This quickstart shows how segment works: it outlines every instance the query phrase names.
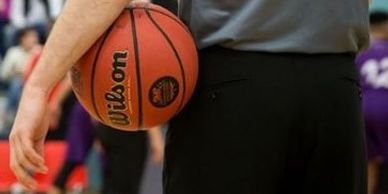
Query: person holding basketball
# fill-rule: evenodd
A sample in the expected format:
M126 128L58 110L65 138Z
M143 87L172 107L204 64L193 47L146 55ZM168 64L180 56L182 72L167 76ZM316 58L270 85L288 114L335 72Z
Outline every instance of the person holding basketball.
M164 193L169 194L271 194L281 193L366 194L366 168L363 127L357 74L354 63L355 54L368 45L368 2L363 0L348 0L328 2L324 0L275 1L271 0L186 0L180 2L180 16L191 30L198 44L200 61L198 87L191 100L181 113L171 120L166 140L164 179ZM11 167L22 184L33 190L36 183L29 175L29 171L45 173L47 169L42 158L43 141L47 130L45 115L47 107L46 97L49 90L108 27L130 1L126 0L68 0L62 14L59 18L46 45L41 59L25 88L16 120L10 137L11 149Z

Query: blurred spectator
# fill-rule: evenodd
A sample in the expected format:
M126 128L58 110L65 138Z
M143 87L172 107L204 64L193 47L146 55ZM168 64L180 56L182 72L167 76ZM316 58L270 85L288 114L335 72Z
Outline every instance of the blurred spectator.
M48 9L49 11L49 15L51 20L55 20L59 15L62 10L63 6L64 6L65 0L48 0L48 5L49 5Z
M371 36L372 40L370 48L359 55L357 59L357 64L361 77L361 84L363 95L363 106L366 131L368 158L368 194L375 194L377 186L379 174L379 167L383 162L388 160L388 93L388 11L374 11L370 14L371 32Z
M21 30L18 34L18 45L13 47L9 48L4 58L4 60L1 66L0 77L2 81L6 81L10 84L8 89L7 96L6 114L1 116L1 119L6 123L11 124L16 111L20 96L22 88L22 83L24 67L26 64L34 48L39 47L38 39L38 35L36 31L32 28L26 28ZM7 125L4 126L7 128Z
M13 27L19 29L27 27L32 27L36 29L39 34L40 40L42 44L47 35L48 31L48 25L57 17L61 10L63 5L63 0L12 0L11 4L10 21Z
M4 41L3 39L5 35L5 28L9 21L9 14L10 4L10 0L0 0L0 59L3 55L4 56L6 48L5 47Z
M15 78L22 78L23 74L24 68L30 56L32 49L39 47L37 32L32 28L24 28L18 32L18 45L13 47L9 48L7 52L1 67L0 77L4 80L11 80Z

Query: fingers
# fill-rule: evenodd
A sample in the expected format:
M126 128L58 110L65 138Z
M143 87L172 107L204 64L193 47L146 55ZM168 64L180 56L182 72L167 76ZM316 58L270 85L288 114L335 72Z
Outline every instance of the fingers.
M47 168L44 164L44 160L33 148L32 142L28 139L24 139L16 135L11 135L9 140L10 144L10 167L14 173L20 183L29 190L33 190L36 189L37 183L30 174L34 173L47 173Z
M33 172L43 173L47 173L47 168L44 164L44 160L41 154L36 151L38 151L37 149L33 149L34 147L31 141L25 139L20 141L22 149L23 152L26 158L30 163L34 165L35 168L38 168Z
M20 138L16 138L14 142L16 154L16 159L18 160L19 164L20 165L32 173L44 173L48 170L44 167L43 162L43 158L40 157L32 147L32 145L29 140L27 140L21 141Z
M27 171L22 167L18 161L16 154L17 151L15 149L15 144L14 140L11 140L10 143L10 167L11 169L14 173L19 182L28 190L35 190L37 186L37 183Z

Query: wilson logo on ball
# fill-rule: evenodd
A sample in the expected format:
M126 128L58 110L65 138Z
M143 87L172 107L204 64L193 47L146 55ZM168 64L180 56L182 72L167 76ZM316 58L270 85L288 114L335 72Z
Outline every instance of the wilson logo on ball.
M161 78L154 82L149 92L149 97L150 101L155 107L159 107L160 108L165 107L171 104L177 97L179 93L179 86L178 81L174 78L170 76L166 76Z
M125 84L126 76L125 69L127 65L127 61L128 51L116 51L113 55L113 67L111 77L114 84L110 91L105 94L105 98L107 105L108 111L108 115L110 120L113 124L124 125L129 125L130 121L129 117L126 113L127 108L126 101L126 88Z

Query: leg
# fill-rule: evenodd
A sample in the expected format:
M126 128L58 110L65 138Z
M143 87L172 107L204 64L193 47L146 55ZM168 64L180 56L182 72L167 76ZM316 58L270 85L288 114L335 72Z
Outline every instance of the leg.
M186 108L175 118L171 121L166 140L166 156L164 172L164 193L169 194L276 194L298 193L366 194L366 170L364 140L356 75L350 55L309 55L261 53L234 51L220 48L210 48L202 51L200 55L200 66L199 83L196 93Z
M69 128L66 135L67 149L66 157L63 165L61 169L54 182L54 188L52 189L53 193L57 190L65 191L68 178L76 167L85 163L85 161L92 146L94 138L93 127L91 119L89 115L79 103L75 103L71 112Z
M137 194L139 191L140 182L142 177L147 151L147 135L145 131L133 132L126 132L117 130L106 126L100 125L98 128L98 133L103 147L105 151L106 160L104 181L102 194L116 194L120 193L127 194Z
M366 129L366 136L368 163L368 169L367 167L368 175L368 187L367 185L368 194L375 194L377 191L379 180L379 167L384 161L384 149L385 141L387 141L386 130L387 130L386 117L385 111L380 112L375 110L380 110L381 107L377 108L367 103L375 99L371 99L364 95L363 103L364 117Z
M295 59L296 63L300 64L302 77L301 84L304 83L302 93L304 98L302 108L301 127L304 131L305 136L311 137L311 141L304 146L306 150L302 159L308 163L298 172L304 176L302 188L304 193L308 194L312 193L317 194L367 194L366 181L367 183L365 140L363 119L361 115L361 99L359 93L357 74L355 69L354 60L352 56L344 54L333 55L320 55L313 57L303 57Z
M378 162L374 161L369 161L368 164L368 194L375 194L376 192L377 187L379 178L379 166Z
M62 166L62 167L55 179L53 186L49 189L48 194L60 194L66 191L66 185L68 178L75 168L81 164L79 163L66 160Z

